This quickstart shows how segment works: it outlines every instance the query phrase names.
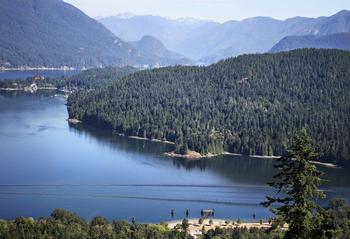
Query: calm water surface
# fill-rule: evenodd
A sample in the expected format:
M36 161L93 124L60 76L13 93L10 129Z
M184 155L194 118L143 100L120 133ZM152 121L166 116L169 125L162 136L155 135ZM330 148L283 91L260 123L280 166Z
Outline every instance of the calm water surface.
M49 94L23 95L24 94L12 95L1 93L0 101L0 218L12 219L19 216L47 216L55 208L66 208L88 219L100 214L110 219L123 219L128 220L133 217L139 222L156 222L170 220L170 211L173 207L176 212L175 218L183 218L185 210L189 208L191 217L199 217L200 208L215 208L216 218L249 219L254 211L258 217L267 217L270 213L259 205L266 195L273 192L266 184L274 174L272 160L268 160L234 156L224 156L201 161L187 161L162 156L163 152L172 150L172 145L125 138L108 131L86 126L74 126L68 124L65 102L62 97L54 97ZM324 187L329 198L340 197L350 198L350 174L348 170L322 168L330 182Z
M29 77L42 76L51 78L60 77L68 77L79 73L81 71L75 70L71 70L67 71L61 70L29 70L25 71L0 71L0 80L9 79L25 79Z

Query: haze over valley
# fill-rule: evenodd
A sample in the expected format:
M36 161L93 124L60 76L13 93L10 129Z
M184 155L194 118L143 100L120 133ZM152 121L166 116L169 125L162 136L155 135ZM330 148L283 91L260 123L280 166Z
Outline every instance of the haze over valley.
M248 53L264 53L269 51L281 40L286 37L301 36L326 36L336 33L350 32L350 12L345 10L337 13L331 16L315 18L297 17L284 20L278 20L267 17L255 17L238 21L233 20L222 23L210 21L191 19L182 19L172 20L164 17L152 16L143 16L123 15L100 18L97 19L115 34L125 40L137 40L141 38L145 35L150 35L159 39L171 50L182 54L201 63L207 64L214 63L221 59ZM314 43L301 48L329 48L348 49L349 45L348 40L344 45L333 41L335 45L331 45L327 47Z

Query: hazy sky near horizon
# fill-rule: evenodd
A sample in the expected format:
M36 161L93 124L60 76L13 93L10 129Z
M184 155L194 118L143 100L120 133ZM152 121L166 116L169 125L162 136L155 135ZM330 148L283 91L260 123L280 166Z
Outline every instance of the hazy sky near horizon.
M279 19L284 19L296 16L314 17L331 15L341 10L345 9L350 10L350 0L63 0L72 4L82 10L91 17L115 15L119 13L129 12L138 15L154 15L163 16L171 18L175 18L190 17L200 19L208 19L222 22L229 20L240 20L246 18L257 16L268 16Z

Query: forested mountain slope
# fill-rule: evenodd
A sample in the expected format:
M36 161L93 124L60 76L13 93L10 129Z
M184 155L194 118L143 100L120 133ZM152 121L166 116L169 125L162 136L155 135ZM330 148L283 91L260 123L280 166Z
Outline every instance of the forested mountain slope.
M272 48L270 52L278 52L304 48L308 48L331 49L338 49L350 51L350 32L346 32L344 33L339 33L322 36L318 35L294 36L285 37Z
M73 6L61 0L0 0L0 67L13 68L26 66L31 67L61 67L66 66L80 68L86 67L117 66L124 66L126 65L151 67L155 65L167 65L169 59L178 64L183 62L174 60L169 54L164 58L160 58L156 56L147 54L141 49L136 49L126 42L117 37L100 23L89 17L81 11Z
M101 24L86 15L78 9L60 0L1 0L0 9L0 36L0 65L7 67L29 66L34 67L38 67L42 66L51 67L71 66L78 67L90 67L102 65L121 64L136 62L137 51L127 44L115 36Z
M70 117L79 119L87 123L114 129L129 135L168 140L175 142L179 153L191 149L205 154L209 152L216 153L227 151L236 153L266 155L280 155L285 153L286 146L295 132L303 127L307 127L319 150L324 153L322 158L342 164L349 162L350 126L350 53L338 50L325 50L304 49L274 54L246 55L226 60L207 67L172 67L138 72L115 81L110 86L93 91L79 91L70 96L68 101Z

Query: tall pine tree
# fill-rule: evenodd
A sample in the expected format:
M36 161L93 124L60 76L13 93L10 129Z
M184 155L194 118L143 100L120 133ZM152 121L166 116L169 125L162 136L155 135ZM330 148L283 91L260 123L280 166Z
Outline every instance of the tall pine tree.
M276 167L278 172L274 177L274 181L268 184L271 186L277 188L278 196L268 197L266 202L262 203L265 207L269 207L272 212L276 215L280 222L287 223L288 227L285 237L287 239L307 239L312 238L312 232L316 229L317 225L316 221L317 217L317 207L316 199L325 197L324 193L318 188L322 182L321 172L317 170L316 166L311 163L317 156L313 148L311 139L307 133L306 129L302 129L297 136L292 147L289 150L287 155L279 159Z

